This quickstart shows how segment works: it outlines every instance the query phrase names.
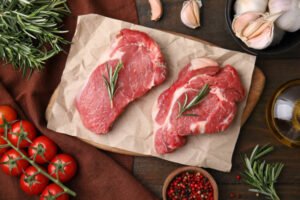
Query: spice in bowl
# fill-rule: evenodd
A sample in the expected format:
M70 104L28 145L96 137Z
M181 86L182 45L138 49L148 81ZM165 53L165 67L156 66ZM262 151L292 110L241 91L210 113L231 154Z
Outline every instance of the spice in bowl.
M167 199L173 200L178 199L196 199L194 200L202 199L213 200L213 189L211 184L208 178L204 176L199 172L189 171L182 173L175 177L169 186L168 190L167 191Z
M217 186L214 180L210 174L204 170L200 168L194 167L184 167L176 170L171 173L166 180L164 185L163 192L163 196L164 200L213 200L218 199L218 191Z

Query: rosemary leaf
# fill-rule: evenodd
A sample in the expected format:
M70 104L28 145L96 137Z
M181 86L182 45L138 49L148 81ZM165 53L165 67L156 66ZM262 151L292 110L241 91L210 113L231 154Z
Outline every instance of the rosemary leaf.
M110 99L111 107L113 107L113 100L115 93L117 89L117 85L118 77L120 71L123 66L123 63L120 61L119 61L115 68L114 73L111 66L106 65L106 69L108 74L108 77L105 77L103 74L102 76L104 80L106 88L108 92L108 94Z
M259 159L272 151L273 151L273 147L269 145L265 145L261 147L258 144L252 151L249 159L247 155L244 155L243 159L245 167L243 174L242 173L244 182L248 184L253 188L248 191L258 193L265 195L267 199L276 200L280 200L276 192L275 188L275 184L284 166L284 163L276 163L272 164L265 161Z
M198 116L195 114L184 114L186 111L194 107L200 103L209 92L209 85L207 84L205 84L199 91L197 95L188 103L188 96L186 92L185 95L185 99L183 105L178 101L177 101L179 108L179 112L177 118L181 117L182 116Z
M188 116L197 117L199 115L191 113L186 113L188 114L181 114L184 116Z

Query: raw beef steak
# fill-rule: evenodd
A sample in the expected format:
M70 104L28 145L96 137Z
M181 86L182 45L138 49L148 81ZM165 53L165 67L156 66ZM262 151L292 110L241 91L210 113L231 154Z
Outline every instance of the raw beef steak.
M75 101L76 107L79 112L82 121L85 127L91 131L98 134L103 134L107 133L115 120L124 110L129 103L142 96L153 87L162 83L166 77L166 68L163 55L157 43L145 33L134 30L124 29L116 36L115 40L105 55L104 62L95 69L91 74L86 84L77 96ZM109 80L109 73L110 69L114 72L118 63L122 63L122 67L120 69L115 87L115 94L112 101L111 101L105 80Z
M191 61L179 74L177 81L160 95L153 109L154 128L155 140L155 148L158 153L163 154L173 151L186 143L186 136L190 135L218 133L227 129L233 120L237 110L237 103L243 100L245 96L244 90L237 72L234 68L228 65L223 68L219 67L215 61L205 58L198 58ZM187 110L180 116L180 105L183 105L187 96L187 104L196 96L205 84L208 84L209 92L199 103Z

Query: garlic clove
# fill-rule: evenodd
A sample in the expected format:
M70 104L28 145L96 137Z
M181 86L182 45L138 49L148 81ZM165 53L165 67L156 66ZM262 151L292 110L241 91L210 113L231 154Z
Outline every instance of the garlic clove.
M283 13L278 13L271 15L267 13L252 12L248 12L235 17L232 24L232 28L238 38L240 38L248 47L256 49L263 49L275 43L275 37L277 41L283 37L277 37L278 33L277 28L275 32L275 28L274 21Z
M243 31L242 35L248 39L248 40L257 36L263 33L264 30L269 27L273 25L274 21L283 13L275 13L277 14L270 15L266 14L265 16L258 19L250 23L249 24Z
M194 29L198 27L200 27L200 9L202 5L200 0L188 0L184 2L183 5L181 12L181 20L183 23L185 25L190 28Z
M262 33L256 37L253 38L246 41L245 42L246 45L251 48L260 50L265 48L271 45L272 41L273 40L269 38L272 38L272 29L271 27L267 27Z
M263 32L271 26L271 23L269 22L265 23L263 23L254 31L250 34L246 36L248 40L255 38L262 34L263 34Z
M241 15L235 17L232 23L232 29L238 37L242 37L242 33L243 31L249 23L250 22L252 22L261 17L261 13L255 12L248 12Z
M273 28L269 27L263 31L265 32L257 37L256 37L245 42L246 45L251 48L261 50L267 48L267 47L275 45L279 43L283 37L285 32L278 28L274 27Z
M264 32L264 30L270 26L270 22L265 22L265 20L261 18L252 23L243 30L242 35L248 40L258 36Z
M236 14L239 15L248 12L262 12L262 13L266 12L268 3L268 0L236 0L235 4L234 5L234 9Z
M163 8L162 5L161 0L149 0L149 2L151 9L151 20L154 21L158 21L161 17L163 12Z

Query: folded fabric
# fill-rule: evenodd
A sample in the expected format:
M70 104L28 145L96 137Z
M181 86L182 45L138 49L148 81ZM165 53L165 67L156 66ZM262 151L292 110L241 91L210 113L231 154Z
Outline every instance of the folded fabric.
M56 133L46 128L46 123L44 115L47 105L52 94L59 82L65 65L67 54L61 53L48 61L43 71L39 72L34 72L29 80L22 77L21 73L14 71L11 66L0 63L0 104L7 104L13 106L18 112L20 117L32 121L40 132L55 141L62 151L75 157L78 162L79 170L75 178L67 185L77 192L77 199L102 200L116 200L155 199L155 197L140 184L130 173L132 166L132 157L113 154L101 151L75 138ZM77 16L83 14L92 13L96 13L132 22L137 24L137 17L134 0L87 0L83 1L79 0L73 0L68 2L72 14L65 19L64 24L64 28L70 31L64 36L70 41L75 31ZM18 178L9 177L0 171L0 200L15 200L38 199L38 197L30 197L21 191ZM67 52L70 47L65 47Z

